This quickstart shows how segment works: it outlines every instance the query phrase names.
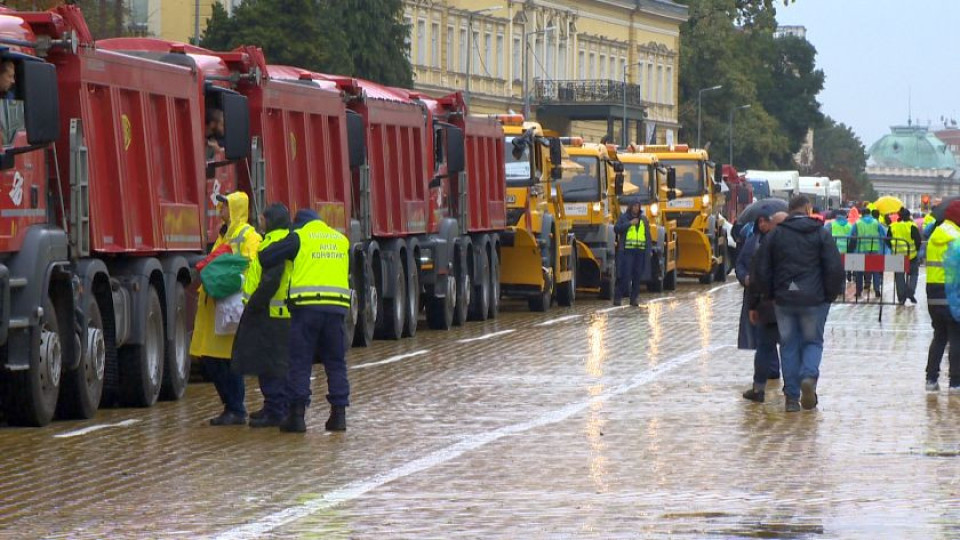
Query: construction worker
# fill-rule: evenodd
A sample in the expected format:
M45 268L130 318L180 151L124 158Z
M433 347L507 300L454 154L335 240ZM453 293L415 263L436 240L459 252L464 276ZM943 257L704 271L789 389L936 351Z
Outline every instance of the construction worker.
M902 272L895 273L895 284L897 299L900 305L904 305L908 299L916 305L917 301L914 296L918 279L919 266L917 257L922 243L920 230L911 218L909 210L902 208L899 212L899 220L891 225L887 234L888 244L893 254L909 257L909 272L906 274Z
M848 243L848 250L852 252L870 254L878 254L882 252L883 240L886 236L886 230L879 222L880 215L878 210L874 209L870 211L864 211L863 215L853 227L851 237ZM871 282L877 298L881 297L882 273L876 272L855 272L856 298L860 298L864 288L864 280L867 280L866 287L869 292Z
M320 353L326 374L328 389L327 399L331 406L331 412L325 426L327 431L344 431L346 427L346 408L349 404L349 386L345 356L347 346L344 329L344 319L351 305L351 291L349 287L349 264L350 242L345 236L323 222L313 210L305 209L298 211L295 218L294 232L260 253L260 264L266 268L287 261L292 261L293 265L287 302L291 313L291 324L289 344L289 366L285 388L289 413L280 425L280 430L287 432L306 432L305 411L310 402L310 381L313 359Z
M652 245L651 235L649 223L643 214L640 202L634 200L619 218L614 229L618 237L617 266L617 286L612 305L619 306L623 296L629 295L630 305L637 306L640 289L645 279L646 265Z
M833 220L825 225L830 232L836 242L839 252L842 254L848 253L848 240L852 233L853 226L848 220L848 213L847 209L842 208L835 211ZM853 280L853 272L846 272L846 280L849 282Z
M292 261L287 261L273 267L262 268L257 256L251 260L243 285L244 311L238 326L233 348L232 365L233 372L242 375L257 375L264 401L262 410L250 414L249 427L256 428L278 426L287 414L287 401L285 393L286 377L288 366L288 345L290 325L290 312L285 303L292 273ZM267 206L260 217L260 227L266 234L259 247L260 252L288 235L291 222L289 211L281 202Z
M949 393L960 393L960 324L952 317L947 301L945 284L947 280L943 262L950 243L960 239L960 200L950 202L944 213L944 219L933 231L928 241L926 258L927 296L928 308L934 332L929 349L926 370L926 390L932 392L939 391L940 364L946 347L949 342Z

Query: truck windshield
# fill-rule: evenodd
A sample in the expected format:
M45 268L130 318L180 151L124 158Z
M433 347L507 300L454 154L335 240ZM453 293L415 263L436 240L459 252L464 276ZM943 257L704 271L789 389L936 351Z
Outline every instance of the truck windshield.
M758 200L771 197L769 183L764 180L749 180L749 181L753 188L754 194L754 198Z
M665 165L672 167L676 170L676 188L680 190L683 197L699 196L705 193L704 186L704 181L702 173L702 162L693 160L689 161L670 161Z
M505 140L506 180L508 185L518 186L522 185L525 186L531 184L531 169L530 150L529 146L525 147L521 158L515 158L513 154L514 147L513 143L514 137L508 136Z
M596 202L601 200L600 181L600 163L598 157L586 156L570 156L569 161L564 168L559 184L562 190L564 200L572 202Z
M622 197L629 198L628 200L637 200L642 203L648 203L654 198L653 179L651 168L648 164L634 163L624 163L624 180Z

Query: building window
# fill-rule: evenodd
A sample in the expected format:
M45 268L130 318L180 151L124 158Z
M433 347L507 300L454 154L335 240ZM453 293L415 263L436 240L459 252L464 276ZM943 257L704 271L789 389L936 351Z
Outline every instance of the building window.
M440 25L437 23L433 23L431 27L431 67L439 68L441 64L440 53Z
M654 101L653 83L654 67L653 63L647 63L646 99L649 101Z
M599 57L599 79L607 79L606 67L607 63L606 62L606 56L602 54Z
M559 45L558 64L558 78L562 80L567 79L567 44L566 40L562 40Z
M453 26L447 26L446 47L446 63L447 71L451 72L455 70L455 59L454 38L455 30Z
M552 32L546 35L545 44L545 52L544 56L545 60L544 71L544 78L548 80L553 79L556 71L555 64L556 59L555 46L556 41Z
M522 56L523 52L522 41L521 37L514 37L513 40L512 56L513 58L512 62L513 80L520 80L522 77Z
M504 38L503 34L498 34L496 42L496 77L501 79L503 78L504 56Z
M674 104L673 97L674 82L673 79L673 70L672 66L668 66L666 73L666 104Z
M597 77L596 55L591 52L589 56L589 79L596 79Z
M608 75L609 79L619 79L620 75L616 70L616 61L617 59L613 56L609 56L609 64Z
M663 66L658 64L656 75L657 78L656 83L656 103L663 103Z
M636 65L637 73L636 83L641 93L641 99L645 98L644 97L644 87L643 83L644 79L643 77L644 73L643 67L644 63L640 62Z
M426 24L424 20L420 19L417 24L417 53L416 51L417 65L421 66L425 65L426 41Z
M466 28L464 27L460 29L459 58L459 69L461 73L465 73L468 59L468 34Z
M404 25L407 30L404 40L405 52L407 60L412 62L411 36L413 32L412 20L410 16L404 16Z
M484 53L483 74L487 76L493 76L490 70L493 63L493 58L492 37L490 33L485 33L484 38Z
M586 79L586 68L585 51L581 50L578 53L578 77L581 81Z

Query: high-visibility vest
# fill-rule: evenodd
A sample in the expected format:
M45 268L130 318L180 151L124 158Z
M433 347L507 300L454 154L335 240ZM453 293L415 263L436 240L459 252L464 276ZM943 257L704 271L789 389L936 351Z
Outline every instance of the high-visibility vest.
M831 235L835 238L838 249L841 253L847 253L847 242L853 228L853 225L848 222L842 224L837 221L833 221L831 224Z
M625 249L645 249L646 245L646 227L643 220L639 220L637 224L629 227L626 233L626 238Z
M879 222L872 220L868 222L862 219L856 224L857 236L857 251L861 253L880 253L880 227Z
M289 306L327 305L349 308L351 304L351 291L349 287L349 262L350 242L345 236L320 220L314 220L309 222L295 232L299 236L300 244L298 253L294 260L288 299Z
M926 274L928 284L936 284L943 285L945 282L945 272L943 264L947 249L952 241L960 239L960 229L956 224L949 220L944 220L939 227L937 227L931 235L927 245Z
M269 316L275 318L289 318L290 314L286 304L293 265L292 261L285 261L284 270L281 280L281 284L270 300L269 309ZM245 305L249 299L258 288L262 275L262 268L257 257L253 257L248 268L245 280L243 284L243 301ZM286 228L268 232L259 246L258 252L262 251L272 244L285 238L290 233Z
M936 220L932 213L928 213L924 216L923 221L923 227L925 228L931 223L935 222Z
M909 254L911 260L917 256L917 250L912 237L912 230L916 228L916 224L911 221L899 221L891 225L891 236L895 240L891 242L891 247L894 254L901 255L905 255Z

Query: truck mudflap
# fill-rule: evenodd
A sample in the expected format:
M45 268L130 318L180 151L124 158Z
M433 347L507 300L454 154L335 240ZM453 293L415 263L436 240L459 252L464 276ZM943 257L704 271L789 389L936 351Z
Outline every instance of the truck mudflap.
M545 285L541 253L536 236L527 230L512 227L506 232L501 234L500 267L500 278L501 288L507 295L514 291L526 291L534 294L543 290Z
M577 291L595 293L600 291L601 281L601 263L587 244L578 240L576 241L577 253L577 278L576 283L577 287Z
M11 305L10 298L10 271L6 265L0 264L0 346L6 345L9 333L11 313L10 312Z
M708 236L699 230L679 227L676 231L677 235L677 268L679 272L687 274L707 274L713 269L714 259L712 247Z

